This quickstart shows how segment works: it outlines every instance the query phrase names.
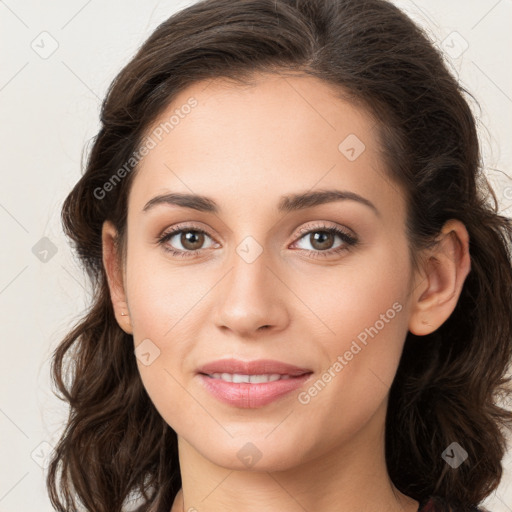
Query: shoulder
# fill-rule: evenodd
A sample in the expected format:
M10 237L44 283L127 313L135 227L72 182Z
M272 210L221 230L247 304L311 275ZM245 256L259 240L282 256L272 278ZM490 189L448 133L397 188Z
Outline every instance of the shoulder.
M463 508L454 508L453 506L449 506L445 500L439 497L433 496L432 497L425 499L420 502L420 506L417 512L492 512L480 506L467 507Z

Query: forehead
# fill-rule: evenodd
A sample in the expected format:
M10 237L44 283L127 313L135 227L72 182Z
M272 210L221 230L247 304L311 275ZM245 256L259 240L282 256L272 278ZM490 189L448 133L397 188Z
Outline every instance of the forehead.
M180 92L147 130L145 134L153 147L141 161L132 187L131 202L139 211L152 195L171 190L224 197L228 201L255 203L256 199L261 203L286 193L318 187L325 188L333 187L347 189L359 194L374 197L376 202L396 204L398 187L388 179L378 141L377 125L367 111L341 97L341 91L315 77L298 75L259 74L248 84L240 84L224 79L198 82Z

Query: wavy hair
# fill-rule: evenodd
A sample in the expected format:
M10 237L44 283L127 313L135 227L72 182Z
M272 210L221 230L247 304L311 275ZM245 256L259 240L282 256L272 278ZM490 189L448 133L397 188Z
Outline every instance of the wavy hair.
M91 512L121 512L135 495L143 501L143 510L169 511L181 483L176 434L159 414L144 389L134 357L133 338L121 329L115 319L102 258L101 226L110 219L118 230L118 247L123 258L128 194L137 166L133 158L151 124L181 90L198 81L219 78L231 79L236 83L249 83L256 72L301 73L322 79L370 113L378 123L383 154L390 178L403 186L407 207L407 233L413 257L418 250L432 244L446 220L454 218L464 223L470 236L471 269L454 312L440 328L426 336L407 335L400 364L390 392L385 433L386 463L391 480L400 491L420 502L433 494L455 507L476 506L499 485L511 414L500 400L509 397L507 370L512 357L512 221L499 213L497 197L485 178L475 120L467 100L469 94L449 72L441 53L420 28L391 3L381 0L202 0L182 10L159 25L112 82L101 108L101 127L93 142L83 174L65 200L61 211L64 230L92 282L94 293L90 307L52 354L52 377L59 397L69 403L69 417L50 462L46 483L52 504L60 512L76 510L78 505ZM455 440L468 452L468 462L453 470L442 460L441 453Z

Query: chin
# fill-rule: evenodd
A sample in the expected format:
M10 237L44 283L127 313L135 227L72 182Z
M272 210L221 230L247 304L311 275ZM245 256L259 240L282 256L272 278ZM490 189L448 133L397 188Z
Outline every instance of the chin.
M273 471L284 471L301 464L304 460L304 452L296 450L299 442L288 436L286 441L277 437L273 440L265 439L268 434L268 429L265 435L257 436L242 436L232 439L227 443L215 443L215 447L211 445L195 448L204 457L214 464L230 470L243 471Z

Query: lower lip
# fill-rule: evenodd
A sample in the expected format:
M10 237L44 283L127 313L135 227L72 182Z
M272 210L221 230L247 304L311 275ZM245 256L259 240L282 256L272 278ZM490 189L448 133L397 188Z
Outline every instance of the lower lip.
M264 383L239 383L227 382L221 379L216 379L203 374L199 374L204 385L209 392L221 401L230 405L242 408L257 408L268 404L284 396L302 386L312 374L305 374L300 376Z

